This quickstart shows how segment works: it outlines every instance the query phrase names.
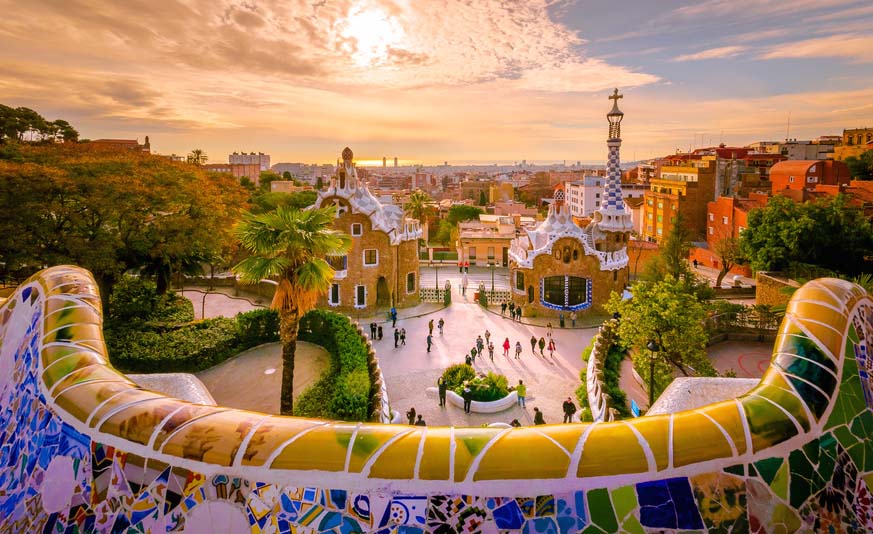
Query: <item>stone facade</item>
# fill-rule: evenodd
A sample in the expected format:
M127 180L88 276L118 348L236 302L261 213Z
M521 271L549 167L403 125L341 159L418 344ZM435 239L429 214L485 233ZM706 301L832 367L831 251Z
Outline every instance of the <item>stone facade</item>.
M552 254L542 254L535 257L531 268L523 268L514 263L510 273L510 281L513 303L522 306L524 316L551 316L556 317L563 312L569 325L569 310L563 310L548 306L543 300L543 279L554 276L568 276L584 278L588 283L586 301L581 309L575 310L578 315L582 316L590 312L603 313L602 307L608 300L613 291L621 292L626 285L628 273L627 269L618 269L610 271L603 271L597 258L585 254L583 245L576 239L568 237L557 240L554 245ZM569 261L564 261L564 250L569 251ZM519 274L523 279L523 289L519 290Z
M791 296L787 294L782 290L787 287L793 287L797 288L801 285L793 280L782 276L778 273L768 273L761 271L756 273L756 284L755 303L758 305L774 306L787 304Z
M406 307L418 304L420 275L418 251L418 240L423 235L418 221L406 218L398 206L381 204L369 191L365 183L357 178L350 149L343 151L343 162L327 188L319 192L315 207L334 205L337 209L337 215L333 228L351 235L352 244L345 257L327 258L336 271L332 286L326 295L319 299L319 306L349 313L374 313L392 307Z

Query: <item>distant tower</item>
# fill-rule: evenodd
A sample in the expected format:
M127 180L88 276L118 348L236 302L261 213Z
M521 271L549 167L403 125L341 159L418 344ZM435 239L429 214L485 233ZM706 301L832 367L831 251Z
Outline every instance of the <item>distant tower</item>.
M398 166L398 159L396 156L394 159L394 167L397 168Z
M383 168L386 168L387 166L387 158L383 156Z
M614 101L613 108L607 115L609 125L607 175L605 198L598 212L600 215L597 227L601 232L630 232L633 228L631 217L623 201L621 186L620 151L621 142L620 125L624 115L618 107L617 100L623 97L616 88L613 94L608 98Z

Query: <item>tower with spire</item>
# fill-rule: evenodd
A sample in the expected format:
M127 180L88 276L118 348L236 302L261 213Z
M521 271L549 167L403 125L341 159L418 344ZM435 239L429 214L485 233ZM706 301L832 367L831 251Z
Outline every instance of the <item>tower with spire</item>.
M622 249L626 249L629 235L633 228L631 215L623 200L621 186L620 149L622 141L620 127L624 114L618 107L618 100L623 97L616 88L608 98L613 101L613 107L607 115L609 124L607 174L605 198L595 215L590 230L597 249L602 251L613 252Z

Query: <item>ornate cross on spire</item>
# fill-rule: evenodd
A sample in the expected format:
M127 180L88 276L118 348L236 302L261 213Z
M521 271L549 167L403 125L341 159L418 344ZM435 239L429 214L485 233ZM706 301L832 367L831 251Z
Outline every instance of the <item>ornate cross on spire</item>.
M617 87L616 89L615 87L614 92L610 97L609 95L608 99L614 100L616 105L617 105L617 100L623 98L623 95L619 94Z

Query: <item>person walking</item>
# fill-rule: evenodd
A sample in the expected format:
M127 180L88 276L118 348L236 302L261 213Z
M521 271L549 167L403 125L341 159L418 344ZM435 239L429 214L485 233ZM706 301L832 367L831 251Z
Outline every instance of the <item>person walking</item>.
M440 318L437 324L438 324L438 327L440 335L444 334L443 333L445 322L443 318Z
M446 402L447 384L444 378L440 376L437 383L439 396L439 407L445 407Z
M478 351L477 346L475 346L471 349L470 354L470 355L472 363L475 363L476 356L478 355Z
M517 399L517 405L525 408L526 389L526 385L524 384L522 380L519 380L518 386L516 387Z
M370 337L371 341L376 339L377 331L377 326L375 322L371 322L369 326L370 326Z
M552 322L548 322L547 325L547 336L550 338L552 338L553 332Z
M484 349L484 343L482 338L481 335L477 337L476 342L477 356L481 356L482 353Z
M522 352L522 345L520 341L517 341L515 349L515 359L519 359Z
M534 425L545 425L546 423L543 416L542 412L537 408L539 407L535 407L534 410L535 414L534 415Z
M546 341L542 336L539 340L538 345L540 350L541 356L545 357L544 356L544 350L546 345Z
M503 344L504 354L502 354L506 357L510 356L509 355L510 345L511 347L511 345L509 340L507 336Z
M415 407L411 407L406 413L407 420L409 425L413 425L415 421L416 413Z
M522 314L522 310L521 306L517 306L519 307L516 307L516 321L519 322L521 321Z
M514 320L515 308L515 304L514 302L510 302L508 307L510 315L510 319L513 320Z
M468 384L465 381L462 397L464 401L464 410L467 414L471 413L472 391Z
M416 426L426 426L426 422L423 419L422 415L420 413L417 417L417 419L414 424Z
M466 296L466 291L468 284L468 278L466 273L462 275L461 285L462 291L462 296Z
M535 356L537 341L536 337L532 335L530 339L530 342L532 350Z
M566 401L564 401L563 405L563 422L568 423L572 422L572 418L576 411L576 405L572 402L571 397L568 397Z
M493 342L489 342L488 346L489 356L490 360L493 362L494 349L494 345Z
M484 334L486 346L490 341L490 338L491 334L489 330L487 329L486 329Z
M427 352L430 354L433 341L432 334L428 334L427 339L426 337L427 348Z
M554 357L554 351L556 350L556 346L555 342L553 338L550 338L549 342L548 343L548 350L550 351L550 355L553 359Z
M429 334L430 335L432 335L434 326L434 322L433 319L430 319L428 324Z
M395 328L394 331L394 338L395 348L399 347L398 346L399 341L400 337L400 333L398 329Z
M383 328L381 324L377 326L377 339L381 341L383 338Z
M397 312L396 310L393 306L390 311L390 315L392 320L392 327L396 327L397 317Z
M576 323L577 315L575 311L572 311L570 314L570 318L572 327L576 327Z
M401 346L405 346L406 344L406 332L405 328L402 328L400 332L400 342Z
M469 366L472 366L472 359L470 354L465 354L465 364Z
M559 316L559 324L560 328L564 328L565 326L565 318L563 313L560 313Z
M507 310L507 304L508 303L505 302L501 303L501 316L505 316L505 314Z

